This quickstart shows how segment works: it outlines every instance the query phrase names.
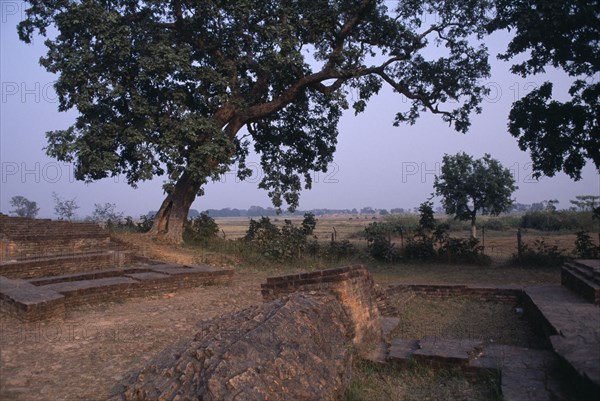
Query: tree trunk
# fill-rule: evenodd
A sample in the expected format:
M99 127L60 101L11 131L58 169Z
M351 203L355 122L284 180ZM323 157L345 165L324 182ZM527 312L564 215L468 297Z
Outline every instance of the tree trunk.
M200 184L191 179L188 173L184 172L173 188L167 195L155 217L153 225L148 234L163 241L171 243L181 243L183 240L183 233L189 210L200 188Z
M471 220L471 238L477 238L476 218L475 215L475 214L473 214Z

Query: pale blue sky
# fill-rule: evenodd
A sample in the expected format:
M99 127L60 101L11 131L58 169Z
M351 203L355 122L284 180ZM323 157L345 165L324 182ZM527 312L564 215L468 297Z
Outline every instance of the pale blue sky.
M432 193L433 180L444 153L453 154L462 150L476 157L489 153L514 172L519 188L514 196L519 203L538 202L547 199L558 199L561 207L568 207L570 199L581 194L600 194L600 176L590 163L585 168L582 181L574 182L563 174L537 181L531 178L531 166L528 154L519 150L515 139L507 133L506 124L511 103L545 80L552 80L557 90L565 94L570 82L562 73L554 71L543 77L520 78L507 72L509 65L496 60L494 55L503 50L508 40L506 35L495 35L486 42L492 55L492 76L486 81L492 91L483 105L483 113L472 117L472 128L467 135L458 134L435 116L423 115L415 126L392 127L395 112L408 105L401 97L386 89L370 102L365 113L355 117L350 109L340 123L339 145L330 172L316 175L313 189L302 193L300 208L360 208L368 205L376 208L415 207ZM138 189L133 189L117 179L108 179L89 184L74 181L71 167L45 156L45 131L66 128L72 124L77 112L59 113L52 85L55 77L39 66L38 60L45 52L42 39L38 38L32 46L18 40L16 25L22 17L23 2L1 0L0 21L0 79L1 83L0 116L0 160L2 169L0 179L0 212L6 213L10 210L9 199L15 195L22 195L38 203L42 217L53 217L52 191L64 198L77 198L80 218L90 214L94 203L107 202L116 203L119 210L136 217L150 210L157 210L163 198L161 177L139 185ZM270 206L266 192L256 188L260 173L259 169L248 182L237 182L233 173L225 176L222 182L212 183L206 187L206 195L197 199L192 207L199 210L229 207L246 208L252 205Z

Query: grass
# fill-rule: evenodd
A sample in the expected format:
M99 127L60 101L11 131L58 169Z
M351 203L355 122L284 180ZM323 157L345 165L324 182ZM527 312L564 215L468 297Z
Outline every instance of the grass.
M355 377L346 394L345 401L446 401L450 400L465 401L498 401L502 399L500 388L499 378L495 376L472 378L457 370L434 370L416 363L406 368L400 369L390 365L378 365L362 360L355 363L354 370Z
M496 343L531 348L543 348L540 340L526 320L516 314L513 305L495 302L481 302L473 300L452 298L442 300L418 296L400 306L400 323L391 335L399 338L408 339L421 339L426 336L433 336L449 338L482 340L487 343Z

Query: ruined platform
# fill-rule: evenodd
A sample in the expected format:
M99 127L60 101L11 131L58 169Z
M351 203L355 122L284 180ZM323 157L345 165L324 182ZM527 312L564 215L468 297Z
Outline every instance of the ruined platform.
M135 250L126 248L112 241L108 232L95 223L74 223L63 221L10 217L0 214L0 310L25 321L36 321L57 318L64 318L66 309L80 305L123 300L128 297L143 296L225 282L232 277L234 271L205 266L189 266L172 264L140 258L134 259Z
M364 265L339 268L271 278L262 286L265 303L248 307L242 310L217 317L198 325L202 328L189 341L174 346L147 363L145 368L133 375L121 392L109 400L117 401L203 400L207 401L236 400L243 401L266 400L278 401L295 400L336 401L342 399L352 377L352 360L356 354L373 343L380 343L382 331L373 291L373 281Z
M523 288L504 286L499 287L455 285L427 285L403 284L387 287L386 296L400 295L400 299L409 299L415 294L436 298L465 297L482 301L509 302L523 306L526 317L547 343L549 350L539 350L496 344L488 344L468 339L454 339L431 337L420 339L393 339L389 342L387 350L376 355L373 361L403 364L413 361L423 363L433 367L456 367L472 373L493 372L501 374L503 400L571 400L567 386L573 386L590 399L600 399L600 312L599 308L565 286L535 286ZM380 297L379 308L388 313L394 313L394 308L385 303L385 297Z
M145 296L201 286L224 283L230 280L234 272L230 269L222 269L201 265L187 266L155 262L155 264L142 264L125 268L97 269L92 271L30 279L11 279L0 276L0 311L10 314L24 321L36 321L54 318L63 318L68 308L81 305L118 301L131 297Z

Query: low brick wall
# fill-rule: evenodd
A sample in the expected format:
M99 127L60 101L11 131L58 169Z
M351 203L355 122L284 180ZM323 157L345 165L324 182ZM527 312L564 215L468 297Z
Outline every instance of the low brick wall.
M131 265L133 263L134 251L127 251L116 250L114 251L106 251L99 253L88 253L69 255L47 258L33 259L0 264L0 276L11 278L31 278L42 277L81 272L86 271Z
M66 308L83 305L90 305L108 302L121 301L131 297L141 297L207 285L223 284L231 280L235 271L217 269L206 266L186 266L155 263L154 264L129 267L122 269L109 269L39 278L27 281L22 279L12 279L0 276L0 311L24 321L37 321L64 317Z
M51 238L36 236L31 236L16 240L9 241L5 247L6 251L1 260L21 260L34 257L47 257L59 255L66 253L74 253L87 252L102 249L109 249L111 244L108 234L104 237L93 236L85 239L85 233L80 236L70 235Z
M8 279L4 277L0 277L0 312L16 317L21 320L26 321L36 321L57 318L64 318L65 314L65 297L57 292L47 289L38 287L24 280L16 279Z
M523 300L523 291L521 288L512 286L482 286L474 287L466 285L433 285L411 284L401 284L399 285L393 285L387 288L386 293L388 295L405 292L411 293L417 295L424 295L428 297L447 298L467 298L485 302L521 303Z
M354 331L353 336L353 342L360 350L369 347L372 343L381 341L382 335L380 317L375 296L374 283L366 267L359 265L268 278L266 283L261 285L261 291L265 301L270 301L295 292L318 292L333 293L345 308L352 322Z

